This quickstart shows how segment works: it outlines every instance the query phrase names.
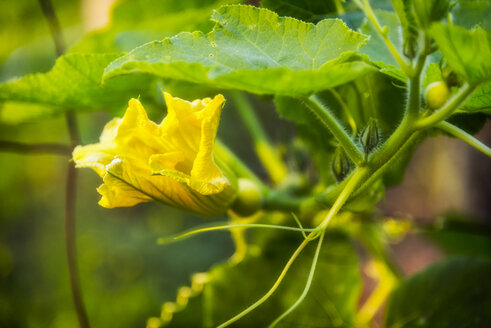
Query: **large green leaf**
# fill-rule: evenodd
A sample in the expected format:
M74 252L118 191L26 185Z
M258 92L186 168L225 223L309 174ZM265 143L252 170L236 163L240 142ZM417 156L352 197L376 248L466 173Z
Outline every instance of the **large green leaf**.
M217 23L213 31L205 35L201 32L183 33L159 42L152 42L138 48L111 63L106 69L104 77L106 81L116 76L138 73L147 73L167 78L187 81L221 88L245 90L253 93L264 94L304 95L345 83L371 71L372 67L354 54L366 41L366 37L349 29L341 20L334 19L324 20L315 25L303 22L287 17L280 17L272 11L248 6L226 6L213 13L212 20Z
M430 30L431 34L449 65L455 72L470 83L477 83L482 82L491 78L491 61L488 59L491 58L491 32L478 27L472 30L468 30L462 27L454 25L446 25L439 23L433 25Z
M120 55L118 54L81 54L75 53L60 57L51 71L46 73L40 73L28 75L17 80L0 84L0 101L4 102L7 109L12 112L16 112L17 122L25 119L45 115L50 115L70 110L76 111L85 110L118 110L123 108L131 97L147 96L151 99L157 91L153 78L141 75L129 77L107 82L103 87L100 83L105 66Z
M260 253L251 254L242 262L237 265L226 263L217 266L208 273L210 281L205 287L201 298L203 312L196 311L197 307L193 306L176 315L170 327L215 327L243 310L265 294L272 285L293 251L302 240L298 235L290 233L275 233L261 249ZM361 289L361 281L358 269L358 260L354 247L345 235L335 232L331 232L326 235L311 289L303 303L280 323L279 327L336 327L353 326L357 305ZM296 301L305 286L315 248L315 240L302 253L291 268L282 284L275 294L258 308L234 324L233 327L265 327Z
M429 327L433 328L448 327L489 327L491 323L491 265L491 260L467 257L459 257L442 261L415 275L402 284L393 293L389 300L386 319L386 327L392 328L413 327Z

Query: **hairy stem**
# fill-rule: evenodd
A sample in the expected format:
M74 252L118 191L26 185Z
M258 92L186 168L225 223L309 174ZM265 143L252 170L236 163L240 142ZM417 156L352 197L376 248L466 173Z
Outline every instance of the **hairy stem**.
M351 137L349 136L340 123L335 117L322 103L316 96L312 96L309 98L304 99L304 102L307 106L320 120L329 130L334 136L338 141L350 159L358 166L362 165L364 156Z
M345 114L352 131L352 136L356 136L357 132L357 128L355 120L353 117L349 108L344 101L337 91L334 89L329 89L329 90L336 99L342 108Z

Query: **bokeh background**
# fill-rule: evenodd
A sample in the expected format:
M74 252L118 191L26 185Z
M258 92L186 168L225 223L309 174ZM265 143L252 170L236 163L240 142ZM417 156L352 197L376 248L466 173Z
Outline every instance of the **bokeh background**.
M213 264L227 259L235 249L227 232L210 233L170 245L157 245L157 238L174 234L210 221L156 204L145 204L130 208L107 210L97 205L99 197L95 189L100 183L99 177L91 170L80 170L77 191L77 244L83 293L93 327L143 327L148 317L159 315L162 303L175 299L177 287L189 284L191 273L208 270ZM65 180L68 158L54 155L27 155L0 151L0 327L75 327L77 322L72 303L64 245L64 225L63 221ZM447 212L483 225L481 233L488 234L491 209L490 195L491 181L489 159L460 141L445 137L429 138L415 152L401 185L388 190L385 199L378 208L382 216L415 221L422 225L439 225L437 218ZM0 82L30 73L49 71L56 58L48 26L36 0L0 1ZM53 0L69 49L78 44L86 34L111 24L112 0L95 0L73 1ZM24 142L52 142L69 143L64 117L34 118L18 125L15 116L7 116L0 107L0 139ZM443 256L447 250L426 234L413 234L393 245L394 257L406 275L413 274ZM259 164L247 133L233 107L228 103L223 112L219 135L260 177L268 177ZM294 126L278 117L270 100L253 98L257 112L272 139L283 148L287 157L295 134ZM114 21L115 50L125 50L145 41L163 38L178 32L170 29L139 30L137 22L131 43L117 43L131 27ZM81 137L84 144L96 141L104 125L112 116L104 111L79 115ZM491 126L488 122L477 137L487 144L491 144ZM184 12L178 30L193 30L197 22L191 21L186 26ZM138 0L142 9L150 12L156 1ZM164 116L164 110L157 107L151 115L158 121ZM144 14L134 12L128 21L144 19ZM484 242L478 247L487 247L482 252L491 252L491 244ZM370 290L370 279L366 277L366 293ZM184 9L187 1L181 1Z

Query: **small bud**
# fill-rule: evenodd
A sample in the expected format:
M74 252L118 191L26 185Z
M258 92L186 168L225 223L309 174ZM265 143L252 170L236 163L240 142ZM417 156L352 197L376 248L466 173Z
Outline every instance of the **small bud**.
M426 87L425 94L425 99L428 106L431 110L437 109L443 106L447 101L450 96L450 92L445 82L443 81L438 81L430 84Z
M375 148L376 148L379 142L379 133L377 124L375 120L371 118L370 119L366 127L362 130L360 138L360 141L366 155L367 153L367 155Z
M338 182L342 181L348 174L350 172L351 168L351 164L349 159L342 148L338 147L335 152L333 158L331 166L334 176Z
M238 178L238 191L237 196L231 208L232 211L236 214L243 217L251 216L260 210L262 202L262 194L260 189L257 184L252 181L248 179L242 178Z

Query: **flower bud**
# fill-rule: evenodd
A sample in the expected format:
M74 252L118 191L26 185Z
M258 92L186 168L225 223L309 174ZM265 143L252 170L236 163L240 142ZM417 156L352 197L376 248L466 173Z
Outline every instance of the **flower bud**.
M230 209L236 214L240 216L245 217L250 216L256 213L261 208L262 200L262 194L260 189L258 185L252 181L248 179L242 178L238 178L238 192L235 200Z
M338 147L335 152L333 158L331 166L332 171L334 176L338 182L342 181L348 174L350 172L351 168L351 164L349 159L342 148Z
M426 87L425 94L425 100L428 106L431 110L435 110L443 106L447 101L450 96L450 92L448 88L446 83L442 81L438 81L430 84Z
M361 134L360 139L361 144L365 153L365 154L369 154L374 148L376 148L379 142L379 133L377 124L375 120L371 118L368 123L366 127L362 130Z

